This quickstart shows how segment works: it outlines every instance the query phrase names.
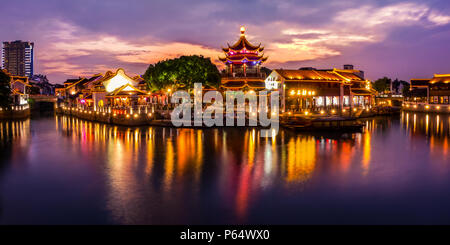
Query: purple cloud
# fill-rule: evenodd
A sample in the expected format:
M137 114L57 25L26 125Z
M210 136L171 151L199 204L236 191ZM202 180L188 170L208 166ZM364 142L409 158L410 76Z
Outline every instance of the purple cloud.
M61 82L69 77L92 74L123 66L131 74L142 74L150 63L184 54L202 54L217 62L217 56L221 54L220 47L233 42L238 38L240 25L246 25L248 38L253 42L263 44L269 57L267 65L272 68L297 68L303 66L311 66L319 68L341 67L345 63L353 63L357 68L364 69L369 79L376 79L384 75L407 80L414 77L430 77L434 73L449 73L448 61L450 32L450 4L446 0L425 1L377 1L373 0L323 1L272 1L266 0L234 1L141 1L137 0L125 1L112 0L98 1L81 0L77 1L58 0L38 1L24 0L19 3L11 2L2 3L2 13L0 21L0 41L21 39L34 41L36 46L36 72L47 74L52 82Z

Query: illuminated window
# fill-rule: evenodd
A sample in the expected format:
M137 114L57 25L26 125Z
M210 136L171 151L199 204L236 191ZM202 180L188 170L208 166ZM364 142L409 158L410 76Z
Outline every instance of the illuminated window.
M318 107L319 106L324 106L324 102L322 97L318 97L316 101Z
M326 99L326 104L327 106L331 105L332 99L331 97L327 96Z
M333 105L339 105L338 98L339 97L335 96L333 98Z
M349 96L344 96L343 98L344 104L345 106L349 106Z

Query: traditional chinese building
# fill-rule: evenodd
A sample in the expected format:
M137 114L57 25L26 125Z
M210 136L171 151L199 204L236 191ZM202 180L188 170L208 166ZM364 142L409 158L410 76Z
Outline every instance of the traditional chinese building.
M133 111L133 109L138 110L143 107L147 107L151 105L153 101L158 101L153 97L157 96L146 91L145 83L140 76L131 77L127 75L123 69L119 68L115 72L107 71L104 75L100 73L88 78L68 79L64 84L64 89L58 89L58 95L63 94L66 106L81 108L84 110L103 111L109 111L113 110L117 114Z
M28 103L28 97L31 86L32 87L29 83L28 77L24 76L19 76L10 74L6 69L2 70L2 71L10 77L10 82L11 94L13 105L27 105Z
M293 70L275 69L265 80L266 89L271 90L278 90L280 94L280 107L283 112L312 112L317 111L334 113L347 108L370 108L374 103L374 96L376 93L371 87L371 82L361 77L362 72L354 69L342 69L320 70L312 68L304 68L306 69Z
M241 32L239 40L235 44L231 45L227 44L227 48L222 48L225 56L219 58L226 66L225 70L222 75L222 82L221 87L226 90L240 90L244 89L253 90L260 90L265 88L264 80L265 78L265 74L261 72L261 64L266 61L268 57L264 57L263 49L265 48L260 45L252 45L247 39L245 33L245 28L241 26L240 32Z
M409 101L426 103L429 104L441 104L446 105L450 104L450 74L435 74L433 78L429 79L411 79L410 94L408 98Z

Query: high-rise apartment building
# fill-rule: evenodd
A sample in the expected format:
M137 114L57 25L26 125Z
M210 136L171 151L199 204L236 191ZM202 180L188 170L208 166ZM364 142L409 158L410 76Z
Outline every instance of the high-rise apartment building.
M2 69L6 69L10 74L18 76L23 76L30 77L33 75L34 55L34 42L25 42L18 40L17 41L7 42L3 42L2 49Z

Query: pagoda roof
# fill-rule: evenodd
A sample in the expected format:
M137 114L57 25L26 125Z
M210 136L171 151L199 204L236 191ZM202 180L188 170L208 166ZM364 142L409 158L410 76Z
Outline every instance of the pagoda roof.
M264 57L264 54L259 55L251 54L237 54L235 55L227 55L224 57L219 57L219 61L220 60L223 62L229 61L232 62L243 62L244 60L251 61L261 61L263 62L267 60L268 58L269 57Z
M264 47L261 47L261 42L260 44L256 46L251 44L246 38L243 34L238 41L235 44L231 45L228 42L227 44L228 48L223 48L221 49L225 52L229 52L231 50L235 51L239 51L245 49L251 51L263 51Z
M262 52L264 49L264 47L261 47L261 43L258 45L257 46L252 44L246 39L245 32L245 28L243 27L241 27L241 34L239 39L235 44L231 45L228 42L227 44L228 48L223 48L221 49L225 52L229 52L230 50L237 51L243 50L244 48L247 50L251 51L255 51Z

